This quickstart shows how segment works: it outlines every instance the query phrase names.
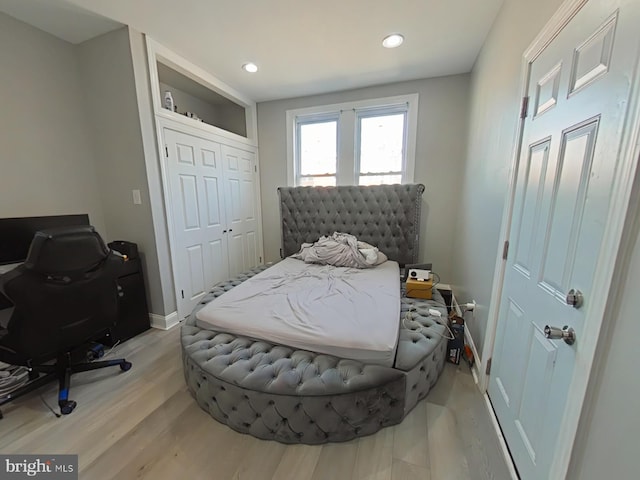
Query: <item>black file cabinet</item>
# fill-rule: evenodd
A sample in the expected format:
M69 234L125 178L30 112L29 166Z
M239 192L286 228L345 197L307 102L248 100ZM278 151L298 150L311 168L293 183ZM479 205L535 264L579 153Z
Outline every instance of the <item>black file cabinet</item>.
M118 283L121 289L119 300L119 310L118 319L116 325L110 329L110 333L100 342L110 346L118 342L123 342L145 331L150 328L150 324L145 292L144 280L139 257L127 260L122 266L122 270L118 278Z

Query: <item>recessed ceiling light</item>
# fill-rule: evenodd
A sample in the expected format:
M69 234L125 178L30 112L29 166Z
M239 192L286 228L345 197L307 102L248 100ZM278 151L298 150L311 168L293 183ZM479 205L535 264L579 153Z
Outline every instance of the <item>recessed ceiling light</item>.
M404 39L404 37L400 34L391 34L384 38L382 44L385 48L395 48L399 46L403 43Z
M251 62L244 64L242 67L245 71L250 73L254 73L258 71L258 69L257 65Z

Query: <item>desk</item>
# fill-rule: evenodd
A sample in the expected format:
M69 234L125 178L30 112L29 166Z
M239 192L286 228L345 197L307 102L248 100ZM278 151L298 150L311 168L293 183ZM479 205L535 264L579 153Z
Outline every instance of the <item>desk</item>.
M13 311L13 305L0 291L0 327L5 328ZM0 265L0 276L12 270L18 266L22 264L22 262L18 262L20 263L15 263L3 265Z
M13 312L13 307L9 307L5 308L0 309L0 329L5 329L7 326L9 322L11 316Z
M122 296L119 300L117 324L110 331L109 335L100 341L111 346L118 341L122 342L150 328L149 318L143 277L139 258L134 258L124 263L118 277L118 283L122 290ZM0 327L6 327L13 311L13 304L0 292ZM9 272L22 263L13 263L15 264L0 265L0 275Z
M8 272L12 270L18 266L22 264L22 262L19 262L17 263L8 264L4 265L0 265L0 275L1 275Z

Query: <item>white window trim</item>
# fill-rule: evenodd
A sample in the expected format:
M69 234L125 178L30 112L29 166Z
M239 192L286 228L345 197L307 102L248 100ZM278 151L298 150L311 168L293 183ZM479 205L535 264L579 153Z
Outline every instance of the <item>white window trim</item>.
M296 174L299 168L299 161L296 157L297 129L297 120L302 117L311 120L338 114L338 133L337 144L338 154L337 177L338 185L353 184L358 179L359 173L356 147L358 143L356 137L357 133L356 118L357 113L367 109L385 109L407 104L406 155L402 183L414 183L419 94L413 94L318 106L290 110L286 110L287 152L287 180L288 186L295 186ZM340 158L348 158L353 156L353 163L347 162L340 162ZM345 183L345 178L353 181ZM341 135L341 131L348 132Z

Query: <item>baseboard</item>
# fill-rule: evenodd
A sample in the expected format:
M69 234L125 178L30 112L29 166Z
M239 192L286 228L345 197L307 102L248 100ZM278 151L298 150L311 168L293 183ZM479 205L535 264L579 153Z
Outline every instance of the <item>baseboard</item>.
M482 363L476 347L470 332L470 328L464 328L465 343L470 347L473 354L474 359L474 363L471 369L476 383L480 388L479 382L480 374L482 367Z
M176 310L170 314L166 316L151 313L149 314L151 327L163 330L168 330L175 326L179 324L178 314Z
M501 451L503 455L512 480L519 480L516 468L507 446L506 442L487 393L485 391L484 396L485 402L492 424L493 425L497 436Z

